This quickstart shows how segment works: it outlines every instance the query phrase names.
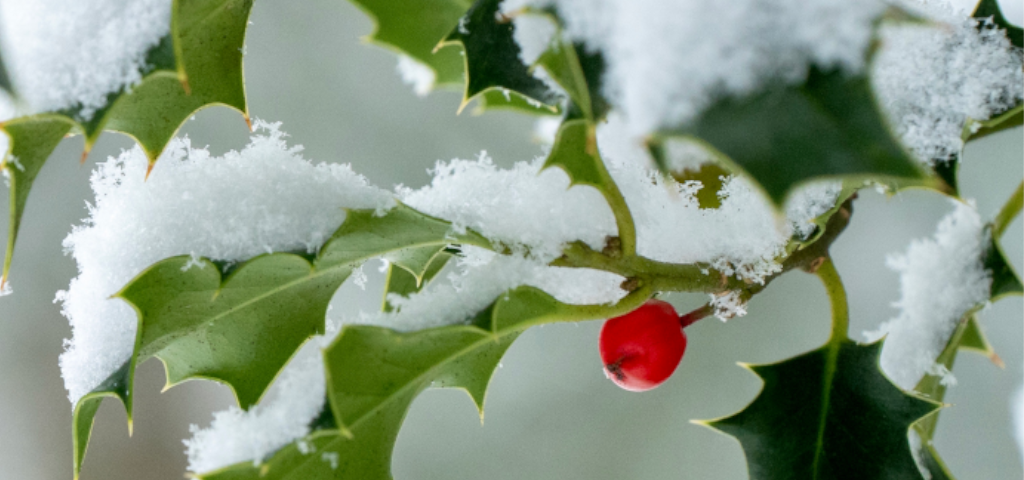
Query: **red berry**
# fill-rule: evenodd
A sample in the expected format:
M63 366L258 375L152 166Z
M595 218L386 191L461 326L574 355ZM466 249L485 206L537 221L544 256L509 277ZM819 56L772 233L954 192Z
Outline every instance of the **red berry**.
M637 309L625 315L607 320L600 334L599 349L607 377L622 388L631 391L644 391L652 389L664 382L676 369L685 351L687 340L676 311L668 302L651 299Z

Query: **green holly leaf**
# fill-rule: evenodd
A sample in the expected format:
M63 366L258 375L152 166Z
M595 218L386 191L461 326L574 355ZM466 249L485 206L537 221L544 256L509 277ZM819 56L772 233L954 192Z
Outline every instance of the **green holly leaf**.
M11 82L2 58L2 55L0 55L0 89L4 90L8 95L13 95L14 93Z
M863 346L848 339L849 312L845 289L831 259L827 258L815 270L826 288L832 305L832 337L823 347L774 364L760 365L743 365L761 378L764 384L758 396L740 412L721 419L697 422L735 437L744 448L751 480L790 478L798 479L877 478L921 479L908 440L908 432L912 425L938 408L938 404L903 392L881 373L879 363L882 341Z
M364 480L389 480L392 450L401 424L412 401L430 386L462 389L470 396L482 418L487 386L500 359L515 338L529 327L547 323L604 318L629 311L651 296L649 290L635 292L613 306L601 305L576 306L563 304L543 292L531 287L520 287L501 296L466 325L455 325L407 333L371 326L346 326L325 353L329 397L335 429L318 430L303 440L285 446L264 463L244 462L197 477L206 480L264 479L268 480L357 478Z
M992 272L991 300L995 301L1005 296L1014 295L1020 295L1024 294L1024 287L1020 278L1006 258L1005 254L998 240L993 235L984 263L985 268Z
M96 414L103 398L110 397L119 399L123 405L131 405L131 376L132 362L129 361L113 373L96 388L81 398L75 406L73 413L73 443L74 479L78 480ZM130 433L133 425L131 410L128 408L127 416Z
M623 253L635 253L636 238L635 227L628 207L619 189L605 167L598 151L595 125L591 120L577 119L566 119L559 128L553 147L546 160L543 168L558 167L562 169L569 175L570 185L587 185L595 188L605 197L615 216Z
M1024 104L1019 104L985 121L969 120L965 126L962 137L965 142L982 138L1001 131L1021 126L1024 122Z
M702 187L695 196L701 209L718 209L721 205L721 199L718 194L725 183L724 179L729 177L730 173L723 168L719 164L712 162L700 164L699 168L691 169L685 169L681 172L674 171L670 171L670 175L678 182L682 184L688 181L699 181Z
M537 61L537 64L545 69L554 81L564 89L572 102L572 106L579 111L577 116L593 121L597 121L603 118L611 107L601 93L602 78L605 68L603 56L598 52L588 52L582 44L574 44L564 41L560 35L556 35L556 39Z
M514 95L520 95L528 102L545 104L553 111L557 96L540 80L532 75L528 66L519 59L520 48L513 38L513 23L499 13L500 0L477 0L459 21L444 42L461 44L465 52L466 85L461 110L476 96L490 89L502 89L510 91Z
M188 380L201 378L222 382L231 388L242 408L255 404L290 357L310 336L323 333L326 309L337 288L366 260L391 255L394 263L414 273L426 268L414 255L403 256L402 251L432 248L436 252L455 241L489 248L489 241L475 233L453 234L449 223L430 217L401 204L381 216L373 210L351 210L345 221L315 258L287 253L262 254L223 275L219 266L210 260L179 256L158 262L136 277L116 296L128 302L138 313L139 321L134 354L115 384L126 391L113 392L106 383L89 394L76 406L75 441L83 453L88 440L91 416L104 396L121 398L130 417L132 409L132 380L136 364L152 357L160 359L166 368L167 388ZM80 471L81 456L76 458L75 471Z
M431 68L435 73L435 86L457 86L462 84L464 67L460 48L440 48L443 40L458 24L459 20L472 4L472 0L421 0L413 2L397 2L386 0L350 0L375 20L375 31L366 40L392 50L402 53Z
M395 307L387 300L390 294L406 296L419 291L427 284L435 278L451 258L453 254L446 250L436 251L426 268L419 277L414 273L396 264L389 264L388 270L382 311L388 312L393 311ZM427 249L432 247L423 247Z
M881 342L864 346L845 339L776 364L746 366L764 381L764 387L756 399L742 411L732 416L704 423L738 439L744 449L752 480L787 478L812 479L857 478L921 478L911 453L907 438L908 430L915 421L936 409L936 404L903 393L880 372L878 364Z
M842 182L842 187L832 207L812 220L817 229L807 239L799 239L791 243L799 248L803 248L816 242L826 231L829 220L842 209L845 202L856 195L859 190L867 186L864 182L846 180Z
M1024 29L1012 24L1006 19L1001 10L998 0L981 0L973 12L972 17L979 19L984 19L991 18L995 26L1005 30L1008 38L1013 45L1019 48L1024 48Z
M488 111L503 110L537 116L551 116L561 114L562 110L560 107L541 103L524 97L506 89L494 88L485 91L477 95L475 105L472 111L473 115L479 115Z
M44 114L15 119L0 123L0 129L10 137L9 147L0 166L9 183L9 232L7 242L7 255L5 256L2 275L0 279L0 291L6 282L11 263L18 230L31 187L40 170L48 157L65 135L74 127L74 123L61 115Z
M815 179L839 176L852 180L898 181L902 184L930 185L934 183L894 138L876 102L866 75L853 76L841 71L826 72L812 68L805 83L796 86L777 85L743 98L728 97L718 100L690 123L657 134L650 140L655 146L667 136L680 135L693 137L720 154L720 158L735 170L750 175L776 205L781 206L789 193L799 184Z
M12 182L11 220L3 277L8 274L21 215L35 175L65 133L82 134L85 138L84 159L103 131L116 131L132 137L148 156L152 165L181 125L198 110L213 105L223 105L240 111L248 121L242 66L244 37L253 0L176 0L172 5L171 33L147 53L147 62L152 68L139 83L109 95L107 104L88 118L83 117L79 108L18 118L3 123L2 128L10 138L11 152L24 167L35 172ZM9 158L4 163L6 171L12 172L6 165L17 163Z

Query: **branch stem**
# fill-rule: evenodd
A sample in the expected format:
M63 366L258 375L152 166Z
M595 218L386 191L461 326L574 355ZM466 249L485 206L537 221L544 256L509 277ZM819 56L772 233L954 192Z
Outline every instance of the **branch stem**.
M993 222L993 234L995 238L999 239L1008 227L1022 210L1024 206L1024 180L1008 199L995 218Z
M848 339L849 317L849 312L847 296L844 286L831 258L826 256L825 259L818 268L816 272L825 287L831 303L832 315L832 329L830 342L839 342Z

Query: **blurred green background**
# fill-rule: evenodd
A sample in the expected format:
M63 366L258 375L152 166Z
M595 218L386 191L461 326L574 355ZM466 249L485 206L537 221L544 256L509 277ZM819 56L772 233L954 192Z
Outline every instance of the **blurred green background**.
M690 349L675 376L661 388L641 395L622 391L604 378L596 346L599 322L536 328L521 336L506 356L489 393L485 426L481 426L468 398L459 391L429 390L417 400L399 436L393 470L397 479L746 479L745 461L737 441L687 421L731 414L749 402L761 388L759 380L734 362L771 362L817 347L828 335L828 307L823 288L813 276L793 272L750 303L750 315L724 323L709 319L689 329ZM394 72L397 58L383 49L360 45L373 26L361 12L343 0L309 0L301 2L256 1L247 43L246 79L252 115L284 123L283 127L311 160L349 163L380 186L425 184L434 161L472 157L485 148L501 166L538 155L541 148L531 142L532 119L507 113L456 116L459 92L440 92L418 99ZM26 480L71 478L71 411L56 363L69 329L52 297L77 274L74 262L62 254L61 239L85 215L84 202L91 199L87 178L95 162L132 145L127 138L109 133L100 140L85 166L78 166L81 138L68 139L58 148L39 178L27 210L12 275L16 294L0 299L0 478ZM1002 371L980 355L962 354L954 370L960 384L950 390L938 429L937 447L960 480L1021 479L1021 459L1010 429L1009 397L1022 383L1022 300L1015 296L982 312L982 323L1007 367ZM161 394L163 371L155 360L138 369L134 438L128 438L123 409L109 401L100 410L82 479L177 479L186 471L182 440L189 436L189 424L208 425L211 413L231 404L228 389L210 382L190 382ZM899 297L897 276L884 266L885 254L903 251L911 239L931 235L938 221L952 206L936 193L913 191L888 199L871 191L861 194L851 226L834 248L835 261L850 290L854 337L896 314L890 304ZM963 189L984 215L993 214L1024 175L1022 134L1019 128L978 142L968 149L962 175ZM244 146L249 135L242 118L232 111L214 108L199 113L183 130L197 146L208 145L215 154ZM335 303L344 309L377 308L381 279L374 276L366 292L346 285ZM1004 245L1018 272L1022 266L1022 230L1019 218L1004 239ZM706 300L701 296L672 296L679 309L694 308ZM1020 1L1008 13L1019 23Z

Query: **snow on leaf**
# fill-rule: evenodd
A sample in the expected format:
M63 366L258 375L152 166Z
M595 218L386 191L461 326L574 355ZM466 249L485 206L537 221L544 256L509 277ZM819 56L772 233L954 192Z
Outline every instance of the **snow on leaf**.
M711 106L690 123L661 133L661 137L675 135L692 136L720 152L732 167L751 176L775 204L781 206L795 186L816 178L840 176L850 179L873 180L899 179L905 182L926 183L924 174L893 137L875 101L866 75L851 76L841 71L827 72L812 68L805 83L795 86L775 86L744 98L723 98Z
M205 480L358 478L368 480L391 480L391 455L401 424L412 401L429 386L466 390L482 416L487 386L503 354L520 333L530 327L547 323L602 318L633 309L651 294L649 290L638 291L614 305L567 305L532 287L521 287L504 294L476 315L471 324L447 326L407 333L374 326L346 326L325 353L331 414L334 421L331 428L315 431L304 439L286 446L263 463L244 462L197 476ZM320 460L325 453L336 459L337 463Z
M35 173L15 180L19 185L12 190L9 236L3 275L7 276L13 254L13 247L29 190L35 175L65 133L84 134L86 155L103 131L117 131L132 137L147 155L151 163L155 162L182 123L198 110L214 104L224 105L239 111L248 119L244 87L241 49L253 0L178 0L173 3L171 33L149 51L147 61L154 66L136 85L108 94L106 103L88 116L83 115L82 107L25 117L5 122L2 126L14 146L9 155L14 155L21 161L31 162ZM60 136L54 134L62 128Z
M451 234L449 224L400 205L380 216L373 210L352 210L346 220L315 258L287 253L277 253L258 256L222 276L219 266L205 259L198 261L200 268L186 268L197 261L190 256L175 257L157 263L130 282L117 296L134 306L139 318L134 352L128 363L124 383L128 392L115 395L122 400L130 417L132 409L131 385L135 364L152 357L159 358L166 367L168 387L189 379L202 378L223 382L231 388L243 409L254 405L295 351L311 336L324 333L324 322L328 303L341 284L365 261L404 250L432 247L439 250L451 242L463 242L486 247L490 243L472 232L461 235ZM105 382L82 398L77 406L75 440L82 453L76 460L76 473L80 468L92 421L85 418L94 414L99 398L112 395ZM414 270L427 267L410 261L403 266Z

